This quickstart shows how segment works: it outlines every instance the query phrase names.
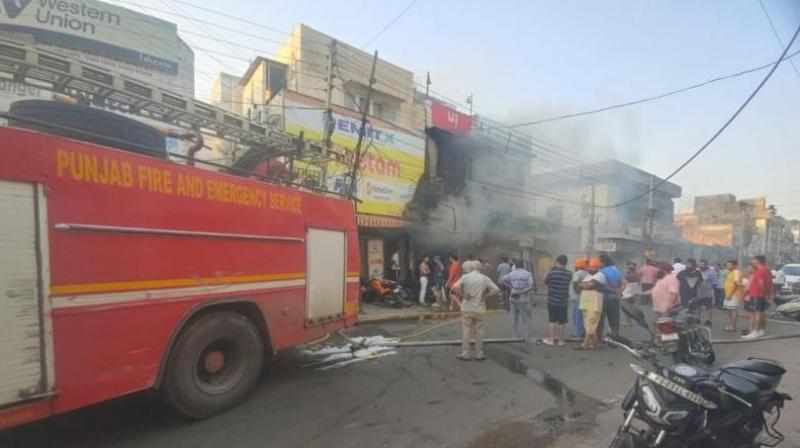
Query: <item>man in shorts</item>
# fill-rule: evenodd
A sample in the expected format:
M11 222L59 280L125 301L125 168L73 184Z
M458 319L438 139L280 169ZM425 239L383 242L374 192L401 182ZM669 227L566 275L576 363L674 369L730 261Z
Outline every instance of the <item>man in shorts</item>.
M698 268L703 280L698 286L697 290L698 304L700 308L699 319L708 327L712 327L712 317L714 297L714 290L717 284L717 275L716 271L710 268L706 260L702 259L699 261ZM703 319L705 315L705 320Z
M745 310L750 311L750 333L741 337L747 339L756 339L764 336L765 312L768 307L771 298L772 280L772 272L766 265L766 258L762 255L757 255L751 261L751 266L754 270L748 285L748 294L745 300Z
M568 307L572 274L566 267L568 260L565 255L559 255L556 259L555 264L544 280L547 287L547 306L549 319L550 333L550 337L543 340L543 343L547 345L564 345L564 341L561 337L564 325L567 323Z
M738 262L735 260L730 260L726 262L726 268L727 274L724 286L725 299L723 303L723 307L726 311L728 315L729 321L724 330L730 332L735 332L737 328L738 311L745 293L742 273L738 268Z
M642 289L640 281L641 275L635 262L628 262L625 270L621 296L622 300L630 303L635 304L641 295ZM623 313L624 321L624 325L631 325L631 320L628 315Z

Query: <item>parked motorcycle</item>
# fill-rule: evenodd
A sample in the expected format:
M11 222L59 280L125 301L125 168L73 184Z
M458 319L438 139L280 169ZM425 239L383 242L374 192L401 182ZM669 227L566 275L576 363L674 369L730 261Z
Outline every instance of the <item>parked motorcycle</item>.
M775 305L779 306L800 299L800 294L794 293L787 293L782 291L775 295L774 300Z
M694 315L692 303L687 307L680 306L673 308L669 315L658 319L656 325L658 332L657 341L661 349L666 353L671 354L675 363L710 366L717 359L711 341L711 333L709 328L700 325L700 320ZM621 305L622 311L638 324L648 330L654 337L651 329L646 320L643 312L632 303L622 300Z
M382 280L377 278L367 279L361 278L361 298L364 302L371 303L375 303L396 308L408 307L413 305L414 294L409 288L397 282L389 280Z
M777 362L765 359L751 358L730 363L711 372L696 366L680 363L668 367L659 362L658 353L643 345L618 337L609 339L609 344L624 348L640 362L630 365L637 375L634 384L621 404L626 416L609 448L756 448L760 446L774 447L784 440L784 436L775 428L780 418L784 403L792 397L776 390L786 370Z
M785 317L800 321L800 298L796 298L792 300L782 304L776 308L776 312Z

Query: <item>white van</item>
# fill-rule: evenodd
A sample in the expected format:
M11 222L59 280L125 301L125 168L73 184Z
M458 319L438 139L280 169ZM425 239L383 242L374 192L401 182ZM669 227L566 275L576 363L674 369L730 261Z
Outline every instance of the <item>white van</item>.
M783 287L782 289L790 293L794 290L800 291L800 264L785 264L781 269L784 279Z

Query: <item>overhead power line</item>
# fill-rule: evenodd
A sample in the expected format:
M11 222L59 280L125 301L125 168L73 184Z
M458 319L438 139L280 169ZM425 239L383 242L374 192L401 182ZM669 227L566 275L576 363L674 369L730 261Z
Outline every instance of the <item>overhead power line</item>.
M292 32L269 26L207 7L183 0L165 0L172 2L182 4L190 7L233 20L287 36L291 36ZM218 23L199 19L195 17L194 21L218 28L280 45L285 45L286 41L281 41L254 34L243 30L227 27ZM318 50L306 49L305 51L316 54L326 56L329 42L306 38L304 40L320 47ZM429 89L434 95L454 105L464 109L469 109L469 107L461 102L452 99L433 89ZM369 68L368 64L348 58L344 56L339 56L342 60L347 61L360 68L368 72ZM182 16L173 12L149 7L150 9L170 15ZM139 5L138 3L128 0L116 0L116 1L133 5ZM425 87L423 84L414 80L414 85ZM383 74L381 81L385 83L386 74ZM411 4L401 15L409 9L414 4Z
M209 26L278 45L282 47L287 45L287 41L273 39L237 28L229 27L216 22L201 19L182 13L143 5L131 0L114 0L115 2L134 6L140 8L144 7L150 10L173 16L180 17ZM292 36L292 32L269 26L190 2L182 0L163 0L175 3L181 4L238 22L247 24L286 36ZM381 77L380 82L394 91L405 95L406 91L400 90L406 87L404 79L384 73ZM303 41L320 47L316 50L304 47L303 51L322 56L327 56L327 48L331 42L313 39L305 37ZM448 97L433 89L429 89L435 96L461 109L468 110L469 106ZM340 59L360 68L366 72L370 69L367 64L349 58L340 54ZM237 47L250 49L259 53L264 51L236 43ZM412 80L417 87L426 87L422 83ZM179 32L201 36L199 33L193 33L185 30ZM322 66L321 70L326 69Z
M164 0L160 0L160 2L169 8L173 10L181 16L188 20L203 34L210 38L215 39L222 42L226 44L231 51L241 57L242 57L242 53L240 53L240 49L236 45L225 39L219 36L214 36L204 28L193 18L184 13L180 8L171 4Z
M584 111L555 116L542 119L508 125L504 126L510 128L515 128L534 125L598 113L630 106L652 101L675 95L696 89L721 81L734 78L762 70L774 65L784 59L791 59L800 53L800 49L776 61L756 67L744 70L736 73L720 76L692 85L653 96L643 98L622 103L598 108Z
M780 47L783 47L783 41L780 36L769 13L763 0L759 0L760 6L777 41ZM800 71L795 64L793 60L789 60L791 66L799 78L800 76Z
M361 50L365 48L374 41L378 38L400 19L400 18L416 4L418 0L412 0L401 12L390 21L379 31L369 39L366 43L361 46Z
M667 182L687 166L709 147L727 128L739 115L747 106L763 87L772 76L783 60L800 33L800 25L778 59L774 62L772 67L767 74L739 108L735 112L711 137L707 142L703 145L690 157L669 175L642 193L630 199L605 207L608 208L614 208L623 206L634 202L646 196L651 192L657 190L659 187Z

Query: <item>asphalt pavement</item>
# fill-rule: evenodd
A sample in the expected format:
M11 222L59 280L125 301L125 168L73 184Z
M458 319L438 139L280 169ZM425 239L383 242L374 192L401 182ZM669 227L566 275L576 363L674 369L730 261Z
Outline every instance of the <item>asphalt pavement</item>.
M512 447L575 448L607 446L621 418L619 403L633 380L629 356L621 349L604 348L594 352L581 352L565 347L514 343L487 345L487 362L456 360L457 346L398 348L382 357L323 371L318 357L294 350L271 359L258 386L245 403L226 413L205 421L187 421L173 415L154 394L138 394L1 433L0 447L49 448L124 448L377 447L460 447L467 448ZM720 363L755 355L781 360L789 370L780 388L800 399L800 353L796 348L800 339L790 339L716 346ZM442 320L363 324L351 331L351 337L379 335L398 338L441 324ZM800 406L790 401L779 428L787 435L786 447L800 447ZM487 316L487 337L510 337L510 326L506 315ZM460 330L457 323L442 326L413 340L458 339ZM771 323L767 331L773 334L800 333L800 326ZM536 334L545 336L544 307L535 307ZM637 338L645 333L633 327L624 327L622 332ZM730 337L729 333L715 332L715 337ZM723 325L715 319L715 329Z

